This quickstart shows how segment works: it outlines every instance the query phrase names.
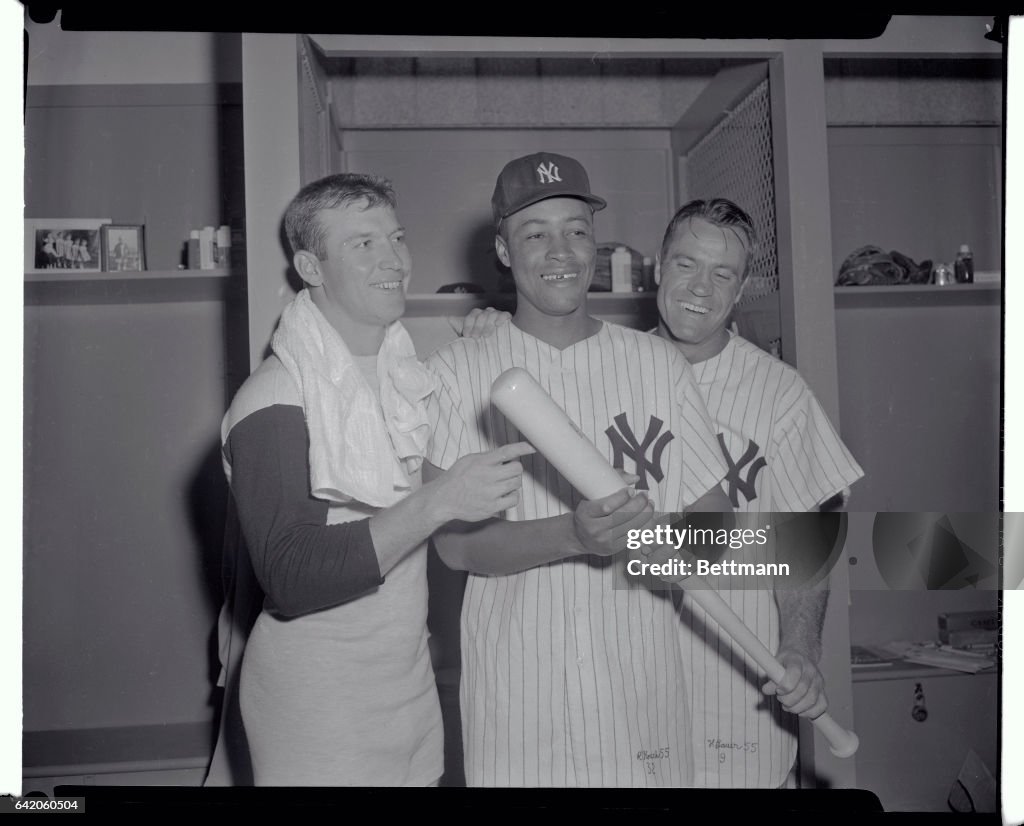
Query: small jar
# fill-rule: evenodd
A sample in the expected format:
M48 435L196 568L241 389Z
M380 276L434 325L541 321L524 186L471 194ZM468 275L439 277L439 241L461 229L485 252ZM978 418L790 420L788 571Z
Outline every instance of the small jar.
M942 286L955 283L955 277L953 268L948 263L940 263L933 268L932 279L933 284Z

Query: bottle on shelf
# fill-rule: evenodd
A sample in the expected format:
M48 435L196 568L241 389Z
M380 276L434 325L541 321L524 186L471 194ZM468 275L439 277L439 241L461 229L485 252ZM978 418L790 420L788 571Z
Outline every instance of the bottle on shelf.
M653 264L652 259L648 256L644 256L642 260L642 269L640 290L645 291L652 291L656 289L653 276Z
M611 269L611 281L612 291L617 293L632 292L632 257L628 249L624 246L618 246L610 257Z
M188 270L199 269L201 265L200 258L200 234L199 230L191 230L188 242L187 251L187 260Z
M974 277L973 254L968 244L963 244L959 247L954 264L956 283L974 283Z
M215 263L214 259L215 251L215 235L216 229L212 226L205 226L200 232L200 269L206 270L215 269Z
M939 263L933 268L932 279L932 283L939 286L943 286L955 283L954 268L947 263Z
M230 260L231 244L231 228L227 225L221 225L216 232L215 262L216 268L230 269L231 264Z

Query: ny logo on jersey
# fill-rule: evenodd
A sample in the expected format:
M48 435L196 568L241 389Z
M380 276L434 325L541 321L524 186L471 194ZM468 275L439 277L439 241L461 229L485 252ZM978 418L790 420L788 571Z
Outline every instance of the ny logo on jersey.
M747 448L738 462L734 461L727 448L723 434L719 433L717 437L724 457L728 465L728 472L725 478L729 486L729 497L734 508L739 508L738 492L742 492L748 503L757 498L755 486L758 474L767 464L765 459L762 455L754 461L760 451L760 447L752 440L748 440ZM741 472L749 464L745 480L741 478Z
M554 163L549 161L547 164L542 163L536 168L539 176L539 182L543 184L549 184L556 181L561 182L562 180L559 175L559 169Z
M636 464L636 473L640 478L635 487L640 490L649 490L648 472L656 482L660 482L664 476L661 466L661 459L664 449L674 438L674 434L667 430L659 436L664 422L658 418L651 415L647 430L642 442L638 442L634 433L627 420L625 412L613 417L618 429L609 426L605 431L611 442L614 452L613 464L616 468L624 469L624 457L629 456ZM647 459L647 451L653 445L651 459Z

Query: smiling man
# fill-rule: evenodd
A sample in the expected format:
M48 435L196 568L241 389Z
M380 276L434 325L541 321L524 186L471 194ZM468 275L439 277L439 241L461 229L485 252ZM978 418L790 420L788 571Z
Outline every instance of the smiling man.
M441 385L431 404L434 436L424 473L428 479L470 453L516 442L521 435L490 402L490 387L499 374L514 366L526 369L605 455L635 481L636 494L624 489L601 500L586 500L538 453L524 459L523 498L501 518L470 525L451 524L434 536L439 553L448 566L469 572L461 619L462 680L460 689L466 778L469 785L538 786L680 786L692 782L685 667L677 640L678 617L670 595L623 583L628 532L648 525L655 511L730 510L719 483L727 471L686 359L665 341L590 316L587 299L595 264L594 211L605 207L605 201L591 193L587 172L575 159L543 151L510 161L499 174L492 200L497 256L513 272L518 298L513 320L488 337L457 340L427 359Z
M658 335L673 343L692 365L730 470L726 485L733 506L738 512L770 514L775 511L812 511L832 500L864 473L839 439L823 410L797 371L729 330L732 314L746 286L757 238L752 220L738 205L722 198L689 202L676 213L665 233L658 265ZM759 690L756 672L688 597L684 601L683 649L692 670L697 785L711 787L781 787L794 764L797 743L795 713L815 718L828 707L818 663L821 653L820 635L828 596L827 588L771 590L770 581L744 590L729 590L729 577L707 578L788 669L780 684L769 683Z
M240 678L241 711L256 785L435 785L443 771L442 722L428 646L425 539L449 518L473 522L518 503L522 469L516 458L533 449L513 442L487 454L468 456L428 484L420 485L420 470L430 434L425 402L435 387L433 378L417 361L411 340L400 323L412 263L389 182L372 176L341 173L304 186L288 207L284 220L296 270L306 285L285 308L272 341L273 353L249 377L235 397L221 427L223 459L248 556L266 599L246 643ZM231 653L221 654L230 671Z

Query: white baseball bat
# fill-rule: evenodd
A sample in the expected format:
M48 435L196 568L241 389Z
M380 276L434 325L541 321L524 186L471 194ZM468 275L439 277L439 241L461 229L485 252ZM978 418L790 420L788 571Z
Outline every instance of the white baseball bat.
M626 487L621 478L605 457L533 378L522 368L511 368L500 375L492 385L491 400L504 415L577 490L589 499L602 498ZM769 679L777 683L784 677L785 668L709 584L701 578L693 576L703 587L688 588L689 595L762 668ZM844 758L852 756L860 745L856 734L840 726L826 711L812 721L828 742L833 755Z

